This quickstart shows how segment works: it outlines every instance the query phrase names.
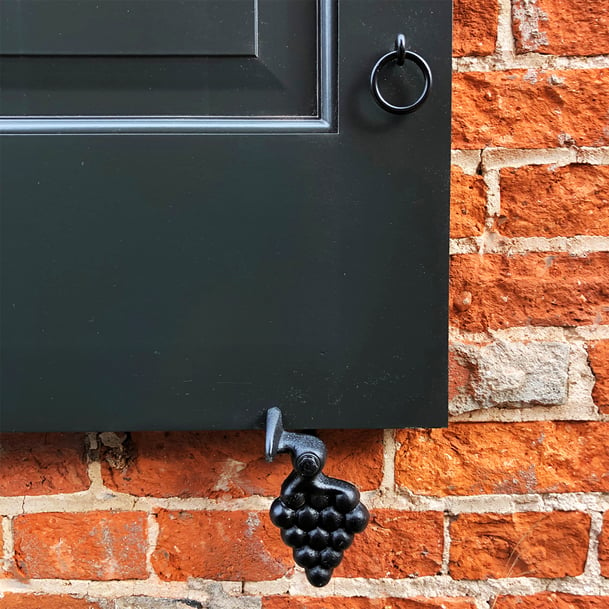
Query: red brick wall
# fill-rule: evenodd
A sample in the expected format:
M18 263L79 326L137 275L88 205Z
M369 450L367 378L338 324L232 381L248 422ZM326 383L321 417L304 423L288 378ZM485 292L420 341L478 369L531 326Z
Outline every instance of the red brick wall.
M258 433L49 434L3 436L0 449L0 609L305 609L607 609L609 596L609 3L596 0L455 0L451 321L451 426L446 430L324 432L330 455L327 472L358 483L372 512L371 525L355 542L328 588L311 589L267 518L268 507L289 467L285 460L270 467L262 459L263 437Z

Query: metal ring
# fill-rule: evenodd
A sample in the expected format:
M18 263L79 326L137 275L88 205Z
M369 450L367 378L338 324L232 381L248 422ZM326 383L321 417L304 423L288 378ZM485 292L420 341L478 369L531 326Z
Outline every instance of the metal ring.
M426 99L430 91L432 84L432 73L430 68L426 61L419 55L411 51L405 51L399 43L399 35L396 44L397 49L388 53L379 59L372 70L370 78L370 85L371 91L376 101L381 108L388 112L395 114L405 114L415 111ZM395 59L400 64L400 59L414 62L422 71L424 78L424 85L423 90L419 97L411 104L404 106L399 106L392 104L385 99L381 93L378 81L379 74L383 67Z

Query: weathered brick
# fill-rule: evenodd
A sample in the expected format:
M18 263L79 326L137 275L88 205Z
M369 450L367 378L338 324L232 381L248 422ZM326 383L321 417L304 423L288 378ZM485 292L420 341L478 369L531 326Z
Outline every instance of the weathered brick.
M356 537L353 545L345 555L342 564L334 571L337 577L400 578L438 574L441 569L443 542L443 515L439 512L407 512L396 510L385 509L372 511L370 523L365 531Z
M283 481L291 469L289 457L278 458L271 468L264 458L264 436L262 432L152 432L132 434L126 468L119 470L102 458L103 479L106 485L114 490L141 496L170 497L241 497L259 494L269 496L276 495ZM373 490L379 486L382 476L382 432L375 430L334 430L319 433L327 445L329 457L324 471L329 475L352 480L361 490Z
M21 515L14 518L15 559L18 570L23 577L36 579L41 578L106 580L146 579L147 575L146 562L147 536L146 514L142 512L114 512L97 511L85 513L46 513Z
M41 495L76 492L86 490L90 485L84 454L84 434L74 434L49 433L41 434L6 434L0 434L0 496Z
M609 53L609 7L606 2L591 0L512 0L513 29L518 53L533 52L560 55L599 55Z
M400 444L396 457L396 479L398 485L416 494L432 496L492 494L550 493L573 492L609 492L609 423L591 422L570 422L532 421L524 423L470 423L452 424L446 429L423 430L405 429L397 432L397 439Z
M599 538L598 556L601 567L601 574L605 577L609 577L609 512L606 512L603 517L603 526Z
M268 596L262 598L262 609L475 609L475 604L473 600L465 598L450 598L446 597L430 598L419 597L407 598L375 598L353 597L331 597L319 598L297 597L283 595L281 596Z
M465 393L469 393L474 400L470 409L516 404L523 405L556 405L564 403L567 397L568 375L570 348L567 343L547 341L521 342L496 341L476 348L462 346L461 351L461 362L469 361L470 371L467 386L460 388Z
M590 515L577 512L557 512L543 513L526 512L510 514L460 514L450 525L451 542L449 571L453 578L474 580L490 578L531 577L556 578L579 575L583 572L587 555L589 539Z
M609 340L596 341L590 344L588 350L589 360L592 371L595 377L595 384L592 392L592 396L601 413L605 414L609 414Z
M606 609L609 605L609 596L581 596L562 593L548 592L541 593L529 596L500 596L494 600L493 609Z
M471 384L473 380L473 376L476 372L477 363L461 352L458 345L449 345L448 370L448 393L449 401L460 395L471 393Z
M258 581L276 579L286 574L293 566L291 553L281 540L279 530L271 523L267 512L224 511L179 511L160 510L157 514L160 531L157 545L152 556L153 567L161 579L183 581L193 577L216 580Z
M477 0L473 2L466 0L456 0L453 4L453 56L458 57L470 55L479 56L492 54L495 50L495 44L497 36L497 30L499 3L495 0Z
M522 255L504 256L497 254L480 255L476 254L454 255L451 260L451 301L453 305L451 322L462 329L477 332L514 326L574 326L606 323L609 319L609 253L599 252L580 257L562 253L531 253ZM471 305L465 309L460 305L464 291L471 294Z
M98 603L87 599L77 598L72 596L62 595L24 594L5 593L0 599L0 609L103 609Z
M482 149L486 147L528 148L545 148L569 145L588 146L600 146L609 144L609 119L606 114L609 103L609 69L584 69L580 70L513 70L493 72L471 72L455 73L453 79L453 147L459 149ZM582 118L582 108L585 108L585 119Z
M501 214L496 220L496 229L503 235L510 237L597 235L609 235L609 167L577 164L556 168L552 166L527 166L515 169L509 168L501 169Z
M484 228L486 209L486 189L482 176L465 174L462 169L454 165L451 170L451 206L450 229L451 237L458 238L482 235Z

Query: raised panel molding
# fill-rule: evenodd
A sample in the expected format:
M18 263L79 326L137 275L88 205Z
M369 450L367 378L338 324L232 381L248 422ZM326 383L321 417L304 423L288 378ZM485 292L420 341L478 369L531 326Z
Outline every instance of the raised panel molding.
M0 133L150 133L331 132L336 130L336 0L301 0L300 4L284 5L282 18L288 24L294 22L293 10L309 15L309 5L313 8L317 32L309 39L316 49L307 51L307 40L293 39L289 47L290 58L280 57L276 49L287 47L273 23L256 24L257 55L253 57L117 57L108 57L106 61L115 63L99 64L100 57L1 57L3 74L0 107L4 107L4 116L0 116ZM21 76L24 72L33 80L32 89L35 99L44 101L45 97L41 91L50 91L49 96L55 95L56 81L69 93L78 91L85 103L97 103L95 87L99 90L104 77L108 83L119 82L133 99L131 112L91 113L86 111L62 112L28 112L28 104L20 86ZM179 72L188 84L189 93L195 100L197 95L205 103L226 109L222 114L191 111L185 112L138 112L137 98L147 102L146 74L137 69L141 61L148 62L150 74ZM84 92L71 82L72 71L61 71L61 63L52 64L57 68L58 80L46 73L44 61L73 61L74 70L87 82L90 60L97 61L96 86ZM256 0L256 17L274 14L276 5L268 0ZM125 105L120 99L120 89L111 100L118 106ZM186 85L177 83L178 94L174 95L172 104L179 103L179 88ZM67 94L61 93L72 107L78 104ZM165 94L161 85L153 94L161 97ZM197 93L196 78L201 78L201 92ZM191 102L189 110L196 110L196 102ZM198 59L206 63L194 64ZM32 77L35 72L39 79Z

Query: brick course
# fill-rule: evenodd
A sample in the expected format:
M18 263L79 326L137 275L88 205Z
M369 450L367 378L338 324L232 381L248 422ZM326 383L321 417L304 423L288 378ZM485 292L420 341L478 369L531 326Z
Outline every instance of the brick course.
M609 596L584 596L568 594L554 593L542 593L530 596L502 596L497 598L493 609L605 609L609 604Z
M103 609L98 603L85 599L72 597L67 595L57 595L21 594L7 593L2 597L0 597L0 609Z
M439 512L409 512L394 510L374 510L371 515L371 521L366 530L356 538L352 547L346 552L343 562L335 571L336 577L399 578L439 574L441 570L443 542L443 515Z
M494 0L481 0L477 2L473 2L466 0L455 0L453 7L453 20L454 24L453 39L453 53L454 57L491 55L494 51L497 33L497 27L498 3Z
M0 434L0 496L39 495L47 495L61 493L71 493L85 490L90 486L84 454L84 436L80 434L60 434L56 433L38 434L6 434Z
M265 460L263 452L264 433L251 431L247 432L160 432L132 434L130 443L125 447L125 467L117 467L113 460L104 458L102 462L104 483L114 490L139 496L235 498L257 495L271 496L275 493L291 469L289 457L278 458L271 468ZM329 456L326 468L329 475L348 477L364 491L378 487L382 474L382 434L375 430L335 430L321 435L327 446ZM104 449L104 454L110 453L109 449Z
M602 530L599 536L599 545L598 556L601 568L601 574L605 577L609 577L609 513L605 513L603 517L603 525Z
M453 256L451 264L451 302L453 306L453 323L465 331L480 332L516 326L558 326L575 327L609 322L609 252L599 252L579 257L563 253L547 252L543 253L531 253L509 257L498 254L479 255L471 254ZM464 309L460 305L464 291L471 294L471 305Z
M476 609L473 600L461 598L448 598L444 597L435 599L417 598L406 599L400 598L384 598L380 599L356 597L355 598L333 597L320 599L316 598L280 596L264 597L262 603L262 609Z
M397 483L406 490L417 494L437 496L459 495L586 492L607 492L609 488L609 423L586 422L574 423L545 421L522 423L473 423L451 424L447 429L429 430L401 430L396 437L401 445L396 456Z
M501 214L496 222L497 231L503 235L511 237L526 237L541 236L545 237L587 235L609 235L609 166L597 166L577 164L558 168L551 166L528 166L515 169L501 169Z
M509 70L497 72L469 72L453 74L453 147L460 149L483 149L490 146L512 148L550 148L568 145L587 146L605 146L609 144L607 109L609 102L609 69L558 70ZM582 121L581 108L586 108L586 119Z
M569 0L512 0L512 12L517 53L533 52L546 54L576 56L609 54L609 6L603 2Z
M589 540L590 516L582 513L557 511L548 513L480 514L460 514L451 524L450 575L456 579L472 579L532 577L558 578L581 575L586 561Z
M147 577L146 560L146 515L141 512L127 512L117 513L99 511L79 514L57 513L28 514L16 517L14 521L15 555L16 565L23 577L35 579L39 578L109 580L141 579Z
M259 581L276 579L286 574L293 566L289 549L284 545L279 536L279 530L273 526L266 512L247 512L241 511L229 512L215 511L203 512L158 510L157 517L160 531L157 545L152 557L152 565L162 580L185 580L191 577L219 580Z

